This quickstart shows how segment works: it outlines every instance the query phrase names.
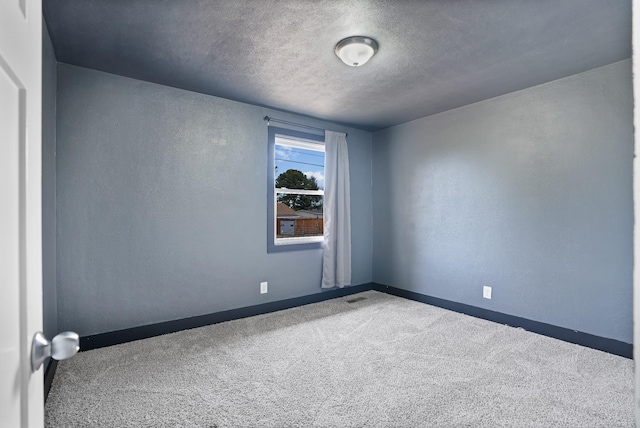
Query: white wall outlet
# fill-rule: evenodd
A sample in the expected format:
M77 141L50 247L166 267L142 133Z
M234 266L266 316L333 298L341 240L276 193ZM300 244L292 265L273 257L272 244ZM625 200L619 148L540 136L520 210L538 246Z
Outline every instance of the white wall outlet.
M260 293L262 294L266 294L268 291L268 282L261 282L260 285Z
M490 299L492 298L492 287L487 286L483 286L483 298Z

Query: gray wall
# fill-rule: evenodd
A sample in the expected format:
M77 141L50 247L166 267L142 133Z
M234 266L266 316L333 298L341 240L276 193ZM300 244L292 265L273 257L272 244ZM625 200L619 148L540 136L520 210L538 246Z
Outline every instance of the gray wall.
M632 167L633 149L631 61L627 60L601 68L380 131L374 134L374 238L373 281L399 288L632 343ZM493 300L482 299L482 285L493 286Z
M221 311L321 292L321 250L267 254L266 230L267 124L261 119L266 115L348 132L352 186L353 285L367 283L372 279L372 150L370 133L285 114L276 111L73 66L58 65L57 186L58 323L61 329L70 329L86 335ZM269 281L269 294L259 295L259 281Z
M43 258L43 331L48 338L52 338L57 332L56 258L56 92L57 78L56 74L57 64L53 48L46 25L43 19L43 22L42 102L42 236Z

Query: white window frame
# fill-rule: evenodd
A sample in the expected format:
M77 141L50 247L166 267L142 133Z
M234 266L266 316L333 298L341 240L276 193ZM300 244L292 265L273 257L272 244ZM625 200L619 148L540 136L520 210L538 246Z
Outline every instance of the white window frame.
M275 187L275 146L287 146L325 153L324 136L312 134L286 129L269 127L269 163L268 184L269 188L268 201L270 213L268 217L268 252L273 252L321 248L324 236L282 238L276 237L277 225L277 200L279 194L319 195L324 197L324 190L289 189Z

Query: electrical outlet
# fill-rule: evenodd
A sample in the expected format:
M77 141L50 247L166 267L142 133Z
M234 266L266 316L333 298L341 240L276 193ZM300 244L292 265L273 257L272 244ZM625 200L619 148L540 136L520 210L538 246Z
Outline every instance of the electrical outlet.
M492 298L492 287L487 286L483 286L483 298L490 299Z
M266 294L268 291L268 282L261 282L260 285L260 293L262 294Z

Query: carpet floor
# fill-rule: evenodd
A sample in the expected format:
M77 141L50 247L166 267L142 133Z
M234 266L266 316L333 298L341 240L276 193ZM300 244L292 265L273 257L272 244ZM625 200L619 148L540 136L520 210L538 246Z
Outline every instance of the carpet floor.
M381 427L634 427L633 361L624 358L375 291L370 291L352 296L81 353L68 361L60 361L45 409L46 427Z

